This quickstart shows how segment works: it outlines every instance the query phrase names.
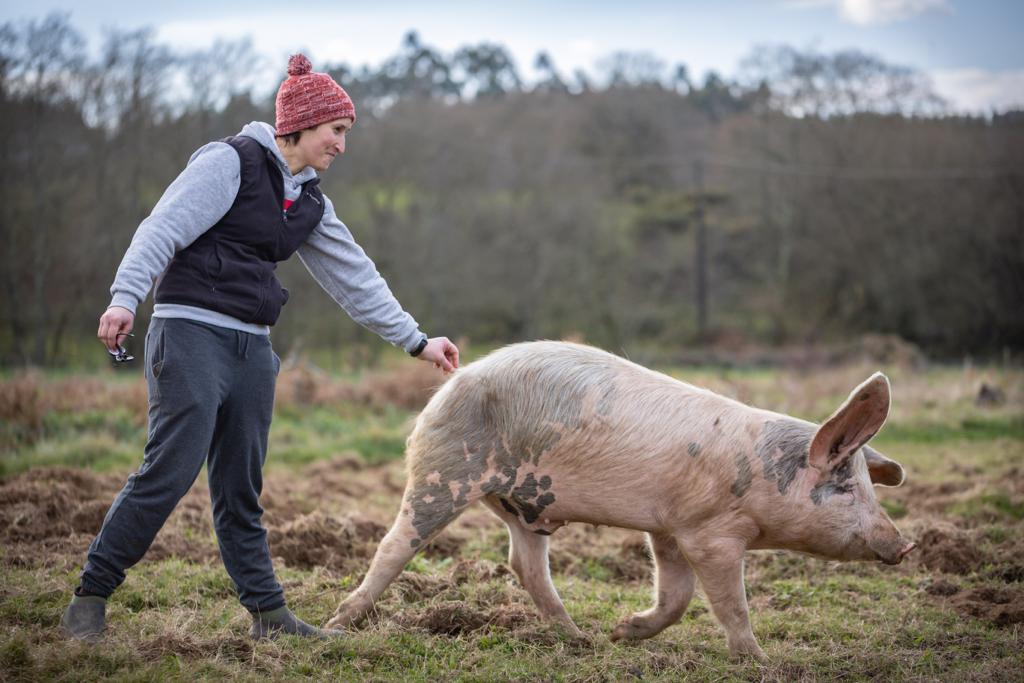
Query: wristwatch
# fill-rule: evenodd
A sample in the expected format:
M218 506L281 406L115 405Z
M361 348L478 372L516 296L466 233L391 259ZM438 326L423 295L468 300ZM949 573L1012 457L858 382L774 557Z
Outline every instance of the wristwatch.
M412 357L418 357L427 345L428 343L428 339L426 335L424 335L419 342L409 353Z

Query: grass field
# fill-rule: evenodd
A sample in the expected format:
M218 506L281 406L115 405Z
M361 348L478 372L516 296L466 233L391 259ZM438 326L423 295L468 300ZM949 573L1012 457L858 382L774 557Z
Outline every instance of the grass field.
M5 376L0 392L0 681L253 679L414 680L876 680L1024 681L1024 370L1008 368L883 366L893 383L894 403L889 423L872 444L907 467L908 481L902 488L876 490L898 525L921 546L900 566L831 563L782 552L749 553L746 583L754 631L771 662L765 664L730 661L723 634L699 593L679 624L640 644L612 644L607 635L620 618L650 605L650 573L641 534L574 524L552 536L552 564L556 585L585 638L575 639L538 621L529 598L506 567L507 539L499 523L483 509L472 509L415 559L386 593L368 623L338 641L311 642L289 637L254 644L247 636L249 621L218 558L204 476L183 500L147 556L108 603L108 634L96 648L62 640L57 626L90 541L125 476L138 464L145 435L145 389L139 376L100 373L83 376L31 373ZM363 376L332 377L301 364L281 374L263 501L276 566L293 609L309 622L322 623L359 580L397 508L404 482L401 455L405 436L437 377L413 361ZM814 370L668 370L671 374L749 403L820 421L877 366L858 365ZM1004 398L986 406L974 401L983 382L1001 389Z

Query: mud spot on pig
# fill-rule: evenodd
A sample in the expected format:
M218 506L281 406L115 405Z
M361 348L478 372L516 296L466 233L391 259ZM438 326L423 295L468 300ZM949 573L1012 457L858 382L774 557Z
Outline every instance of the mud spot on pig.
M546 508L555 502L555 495L551 492L540 493L541 483L536 480L533 473L528 473L522 484L512 490L510 500L501 499L502 506L508 511L521 517L526 524L533 524L538 520ZM551 482L550 477L545 476L541 478L549 489Z
M688 454L692 457L696 457L700 454L701 448L699 444L695 442L690 442L687 449Z
M418 547L437 530L442 528L457 516L462 509L471 502L467 497L475 483L482 479L489 466L489 461L499 468L500 474L493 475L479 488L484 492L508 492L514 484L520 459L513 457L500 439L492 439L486 443L472 446L464 442L462 446L463 453L437 462L423 462L422 466L432 468L420 477L413 473L416 482L409 501L413 514L412 523L419 536L410 541L411 547Z
M736 457L737 469L737 476L731 488L733 495L737 497L742 497L748 490L752 482L752 471L749 459L746 455L741 454Z
M1024 591L1000 587L984 586L979 588L963 591L949 599L949 603L960 612L991 623L1000 627L1005 627L1024 622Z
M532 472L521 479L523 467L542 463L546 455L567 438L605 428L618 394L616 371L606 368L587 368L578 376L566 377L562 371L527 368L527 376L512 375L480 376L466 380L454 379L447 402L452 410L465 416L466 430L457 436L457 445L431 441L452 430L431 414L410 437L409 464L413 484L409 500L417 538L409 540L411 547L418 548L434 533L449 523L468 505L483 495L504 499L527 524L533 524L555 500L550 476L542 476L538 481ZM524 392L558 396L545 411L523 411L518 407L528 404L530 399Z
M815 505L819 505L828 500L831 496L849 493L853 490L856 482L850 481L853 477L853 457L849 457L839 466L830 471L828 479L816 485L811 491L810 496Z
M513 497L521 499L526 499L535 498L537 494L538 483L535 478L533 473L528 473L522 484L514 489L513 493Z
M807 467L809 447L816 430L815 426L791 420L766 421L761 434L755 443L754 451L761 458L765 480L777 482L778 492L784 495L800 470Z

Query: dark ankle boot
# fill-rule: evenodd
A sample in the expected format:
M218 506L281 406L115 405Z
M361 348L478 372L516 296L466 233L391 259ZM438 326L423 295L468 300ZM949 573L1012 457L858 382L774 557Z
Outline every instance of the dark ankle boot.
M250 634L255 639L274 638L282 634L319 638L340 637L344 631L321 629L306 623L297 618L286 605L268 612L252 613L253 622Z
M90 643L94 643L99 640L105 628L105 609L106 599L100 596L90 595L83 596L75 595L63 614L60 623L66 637Z

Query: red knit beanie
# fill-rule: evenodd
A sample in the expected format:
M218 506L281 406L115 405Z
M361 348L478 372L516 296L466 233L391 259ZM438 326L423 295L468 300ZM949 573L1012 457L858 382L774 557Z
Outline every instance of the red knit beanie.
M284 135L316 126L323 123L347 117L355 120L356 116L353 103L346 91L327 74L312 72L312 64L303 54L297 54L290 57L287 69L289 76L281 85L276 95L276 135Z

